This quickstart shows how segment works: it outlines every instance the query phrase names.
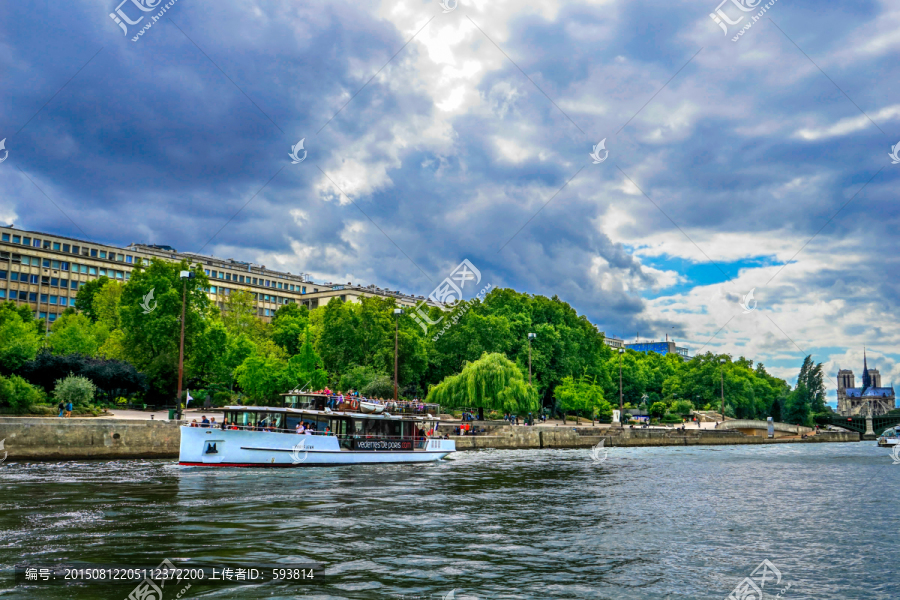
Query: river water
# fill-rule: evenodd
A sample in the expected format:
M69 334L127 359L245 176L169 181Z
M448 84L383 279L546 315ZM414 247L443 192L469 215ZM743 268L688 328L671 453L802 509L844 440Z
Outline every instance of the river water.
M14 564L83 563L154 566L164 559L212 564L254 564L318 562L323 567L307 583L191 587L181 598L489 599L724 599L765 560L764 598L807 599L900 599L900 465L892 464L890 452L869 442L854 444L796 444L722 447L610 448L605 460L593 461L588 450L463 451L438 464L417 466L367 466L306 469L184 469L167 460L0 464L0 597L5 598L126 598L133 585L14 586L10 572ZM171 583L163 589L163 600L172 600L182 590ZM760 571L750 581L760 584Z

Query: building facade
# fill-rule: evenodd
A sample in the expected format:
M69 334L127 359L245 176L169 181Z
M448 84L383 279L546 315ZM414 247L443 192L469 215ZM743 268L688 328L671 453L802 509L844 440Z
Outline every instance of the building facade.
M864 350L864 361L862 387L855 387L855 378L852 370L843 369L839 370L837 377L838 388L837 392L838 402L838 413L843 416L857 416L870 414L874 416L882 415L894 409L896 400L893 387L882 387L881 375L877 369L868 369Z
M301 304L313 309L334 299L353 302L364 296L393 297L399 305L410 307L426 298L375 287L348 284L314 283L308 275L277 271L251 263L179 251L168 246L133 244L123 248L45 233L19 230L13 227L0 227L0 302L8 300L29 307L36 317L46 319L48 327L66 309L73 306L79 288L87 282L102 276L124 283L129 280L133 269L140 264L147 264L154 258L175 262L186 260L193 266L200 265L210 280L208 295L215 305L224 310L227 297L239 289L251 293L256 303L258 316L268 322L280 306L290 303Z

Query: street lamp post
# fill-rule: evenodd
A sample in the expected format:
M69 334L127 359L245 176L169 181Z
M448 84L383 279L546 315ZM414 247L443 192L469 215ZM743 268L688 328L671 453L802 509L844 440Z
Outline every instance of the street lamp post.
M184 342L185 332L186 296L186 284L188 279L193 279L197 275L192 271L188 270L186 271L180 271L180 278L183 283L183 297L181 321L180 344L178 374L177 400L177 409L176 414L177 420L181 420L182 415L181 404L181 399L183 376Z
M620 390L620 396L619 419L619 423L623 428L623 400L622 377L622 357L625 351L623 348L619 348L620 364L620 380L619 384Z
M721 387L721 410L723 426L726 418L725 413L724 385L724 363L727 361L721 357L719 361L722 366L720 369Z
M536 338L536 333L528 333L527 336L528 340L529 360L529 385L533 384L532 383L532 376L531 341L532 339Z
M395 403L398 402L398 345L399 323L399 317L404 313L403 309L397 308L393 311L395 318L395 341L394 388L394 399Z

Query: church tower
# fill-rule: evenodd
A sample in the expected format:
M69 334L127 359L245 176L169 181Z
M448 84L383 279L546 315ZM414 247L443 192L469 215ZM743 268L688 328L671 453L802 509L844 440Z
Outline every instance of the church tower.
M869 371L867 365L866 355L864 350L864 362L862 384L863 391L864 391L873 385Z

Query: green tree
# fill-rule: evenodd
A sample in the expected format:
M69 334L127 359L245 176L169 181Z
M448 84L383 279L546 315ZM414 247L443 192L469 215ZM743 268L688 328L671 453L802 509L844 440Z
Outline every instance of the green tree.
M17 370L25 363L34 359L42 343L42 337L32 320L25 321L14 307L10 308L11 303L5 303L0 312L0 372L11 373Z
M272 340L283 348L288 354L292 356L298 353L302 342L301 338L309 323L309 311L307 307L292 303L283 305L278 309L273 317L271 325L271 334Z
M67 311L53 323L50 334L46 340L53 353L58 355L73 354L82 354L86 356L94 356L98 352L99 344L94 331L95 324L85 315Z
M685 417L689 416L694 408L692 402L685 400L677 400L672 403L669 411L673 414Z
M654 402L649 409L649 413L651 417L657 418L661 418L665 415L667 411L667 405L663 402Z
M92 381L86 377L71 374L63 379L57 380L53 394L55 399L61 402L66 403L70 402L75 406L86 405L93 401L96 387Z
M448 408L458 408L465 407L489 409L505 412L537 412L539 408L537 395L533 387L528 385L517 365L499 353L485 353L481 358L464 366L461 373L447 377L442 382L431 388L428 394L428 401L437 403Z
M259 338L263 333L265 329L263 322L258 318L256 303L251 292L244 290L232 290L226 297L222 314L222 320L229 332L235 335L243 333L253 338Z
M785 398L784 405L782 409L782 418L784 422L793 424L804 425L811 425L811 408L809 400L810 394L805 382L800 381L794 391Z
M824 384L823 363L814 364L810 355L805 357L798 376L798 383L803 382L806 392L805 402L809 404L811 414L826 413L826 408L825 402L826 396L826 392Z
M328 380L327 373L322 366L322 360L314 349L309 328L307 327L304 336L305 341L299 350L298 354L290 358L288 362L293 378L305 389L319 390L325 387Z
M369 366L357 366L348 369L341 377L338 386L338 390L342 391L349 390L356 390L361 391L374 380L379 377L379 373L373 368Z
M110 281L108 277L104 276L98 278L81 284L75 300L75 308L86 315L94 323L99 317L97 309L94 305L94 299L98 292Z
M556 405L558 410L565 414L572 413L578 415L592 418L596 415L601 421L608 422L612 420L612 406L603 397L603 391L601 387L583 377L577 380L571 377L565 377L555 389Z

